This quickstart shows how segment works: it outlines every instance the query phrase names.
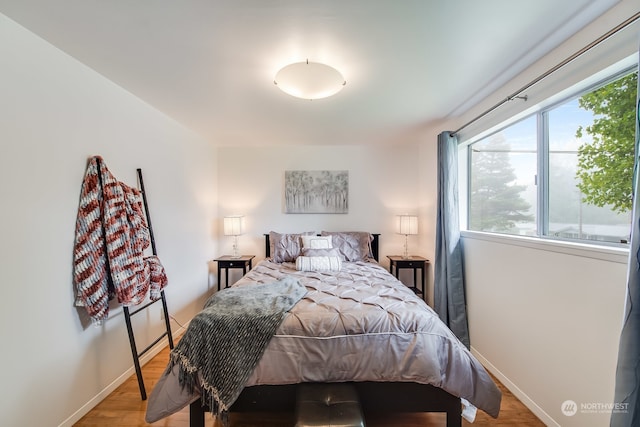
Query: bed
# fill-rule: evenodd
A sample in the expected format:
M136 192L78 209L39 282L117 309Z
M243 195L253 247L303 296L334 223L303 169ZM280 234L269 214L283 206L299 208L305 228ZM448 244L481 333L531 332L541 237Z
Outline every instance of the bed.
M378 263L378 235L360 232L335 232L284 234L271 232L265 236L265 258L232 287L271 283L291 276L306 288L306 294L290 311L276 331L241 393L230 408L230 412L294 412L297 384L305 382L350 382L356 386L363 412L446 412L447 427L461 426L462 401L467 411L474 413L476 407L497 418L502 394L484 368L442 322L431 308ZM186 390L180 386L177 371L168 369L152 391L147 410L147 422L153 422L190 404L190 427L203 426L206 408L199 399L198 390ZM306 266L299 261L306 257L339 259L339 265L323 262Z

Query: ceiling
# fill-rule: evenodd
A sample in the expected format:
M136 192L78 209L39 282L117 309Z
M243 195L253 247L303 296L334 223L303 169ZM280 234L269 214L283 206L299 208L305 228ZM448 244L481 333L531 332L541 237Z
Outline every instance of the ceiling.
M398 144L414 141L427 128L460 115L609 8L617 0L321 0L0 0L0 12L216 145L315 144ZM348 84L334 97L311 101L294 98L280 91L273 83L274 74L285 64L306 60L327 63L341 71Z

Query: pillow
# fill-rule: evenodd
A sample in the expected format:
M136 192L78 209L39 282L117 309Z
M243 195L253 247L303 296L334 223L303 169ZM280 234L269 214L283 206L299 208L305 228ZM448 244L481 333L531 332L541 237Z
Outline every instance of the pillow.
M341 271L341 258L336 256L301 256L296 259L296 269L299 271Z
M320 235L327 236L331 236L332 240L333 248L338 249L343 259L348 262L365 261L373 257L371 246L371 242L373 241L373 236L367 232L327 232L323 231Z
M310 232L299 234L283 234L272 231L269 233L270 249L270 254L272 262L278 263L287 262L295 262L296 258L301 255L302 243L301 236L306 235L312 235L316 233Z
M338 257L342 259L342 255L340 253L336 248L326 249L320 249L304 248L304 246L300 255L308 257L323 256Z
M306 235L301 236L302 240L302 248L319 249L328 249L332 248L332 240L331 236L324 236Z

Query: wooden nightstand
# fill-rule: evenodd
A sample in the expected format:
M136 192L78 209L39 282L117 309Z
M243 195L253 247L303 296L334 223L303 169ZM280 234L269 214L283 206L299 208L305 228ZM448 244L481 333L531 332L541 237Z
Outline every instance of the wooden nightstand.
M428 259L418 256L411 256L407 258L397 255L386 256L390 261L390 265L389 270L392 275L395 269L395 277L399 279L399 269L413 269L413 286L407 286L417 294L425 298L426 278L426 271L429 263ZM421 288L417 288L417 270L421 270Z
M225 288L230 286L228 285L229 278L229 269L243 269L243 275L246 274L247 270L251 270L252 266L252 261L255 256L253 255L245 255L238 257L234 257L227 255L220 257L213 260L218 263L218 290L222 289L221 288L221 272L224 268L225 272Z

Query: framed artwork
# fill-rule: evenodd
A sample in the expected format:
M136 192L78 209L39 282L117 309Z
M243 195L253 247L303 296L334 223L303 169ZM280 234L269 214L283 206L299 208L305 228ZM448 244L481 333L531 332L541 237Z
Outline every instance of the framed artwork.
M348 213L349 187L349 176L348 171L323 171L285 171L285 213L314 213L343 214Z

